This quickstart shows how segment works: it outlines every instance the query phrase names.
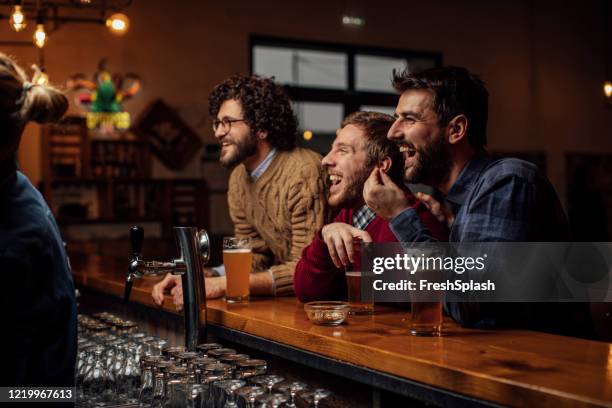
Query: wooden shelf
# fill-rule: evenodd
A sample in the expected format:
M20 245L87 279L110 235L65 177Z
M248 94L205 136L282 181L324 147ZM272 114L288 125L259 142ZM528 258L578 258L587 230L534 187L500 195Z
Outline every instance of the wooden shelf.
M119 133L114 137L104 139L89 132L83 117L68 116L58 124L44 126L42 139L43 173L43 193L51 208L62 225L120 223L141 220L160 222L163 227L163 235L170 238L173 225L192 225L204 227L208 226L208 187L202 179L151 179L151 154L148 142L132 134Z

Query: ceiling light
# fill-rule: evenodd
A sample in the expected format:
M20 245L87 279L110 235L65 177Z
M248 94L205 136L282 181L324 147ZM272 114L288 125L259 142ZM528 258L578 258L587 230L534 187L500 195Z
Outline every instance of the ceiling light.
M33 37L35 45L40 48L43 48L46 43L48 38L44 28L44 24L40 23L38 23L36 27L36 30Z
M106 25L112 33L119 35L125 34L129 28L129 21L128 17L124 14L120 13L117 13L110 16L106 21Z
M10 18L10 23L13 29L17 32L21 31L26 28L26 21L25 16L22 11L22 9L20 5L15 5L13 11L13 12Z

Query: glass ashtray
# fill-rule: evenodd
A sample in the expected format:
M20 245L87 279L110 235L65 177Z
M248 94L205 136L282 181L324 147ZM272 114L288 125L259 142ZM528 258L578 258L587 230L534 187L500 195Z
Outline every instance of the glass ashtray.
M347 318L350 308L348 303L339 301L315 301L304 304L304 309L308 317L314 324L335 326L341 324Z

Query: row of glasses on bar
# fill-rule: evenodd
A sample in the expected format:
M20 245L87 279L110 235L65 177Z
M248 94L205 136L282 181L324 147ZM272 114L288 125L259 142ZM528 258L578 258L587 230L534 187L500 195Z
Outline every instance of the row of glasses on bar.
M161 349L167 344L165 340L137 332L138 327L136 323L124 320L107 313L100 313L92 317L79 314L78 323L79 336L78 345L78 352L75 384L76 382L77 405L85 407L92 407L136 403L141 381L140 361L143 356L155 353L161 354Z
M297 394L313 407L318 407L320 401L330 395L329 391L322 389L309 390L305 383L284 381L283 377L267 373L268 367L266 361L253 358L217 343L199 344L195 352L186 351L183 346L170 346L165 340L137 332L137 325L107 313L100 313L92 317L79 315L79 345L77 373L77 406L87 408L121 405L129 405L143 407L237 408L254 407L296 407Z

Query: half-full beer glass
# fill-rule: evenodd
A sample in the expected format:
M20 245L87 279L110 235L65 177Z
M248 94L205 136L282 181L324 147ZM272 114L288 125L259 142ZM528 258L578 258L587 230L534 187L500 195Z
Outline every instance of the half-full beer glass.
M368 301L362 301L362 271L347 270L345 273L347 283L348 295L348 301L350 308L349 314L354 315L370 315L374 313L374 304L372 300Z
M367 301L362 299L362 282L361 259L361 251L362 241L358 238L353 238L353 246L355 263L350 264L348 267L345 267L345 273L348 295L348 301L350 308L349 314L353 315L370 315L374 313L374 304L371 295Z
M417 336L441 336L443 329L443 319L442 306L444 298L444 292L440 290L423 290L419 289L411 292L411 319L410 334ZM445 275L441 267L436 267L434 262L432 264L421 268L416 272L417 282L424 280L432 282L441 282ZM423 257L432 259L437 258L442 259L444 254L442 251L433 249L419 251Z
M252 265L252 252L250 238L226 237L223 240L223 261L225 269L227 285L226 286L226 301L230 303L237 303L248 302L250 293L250 276Z

